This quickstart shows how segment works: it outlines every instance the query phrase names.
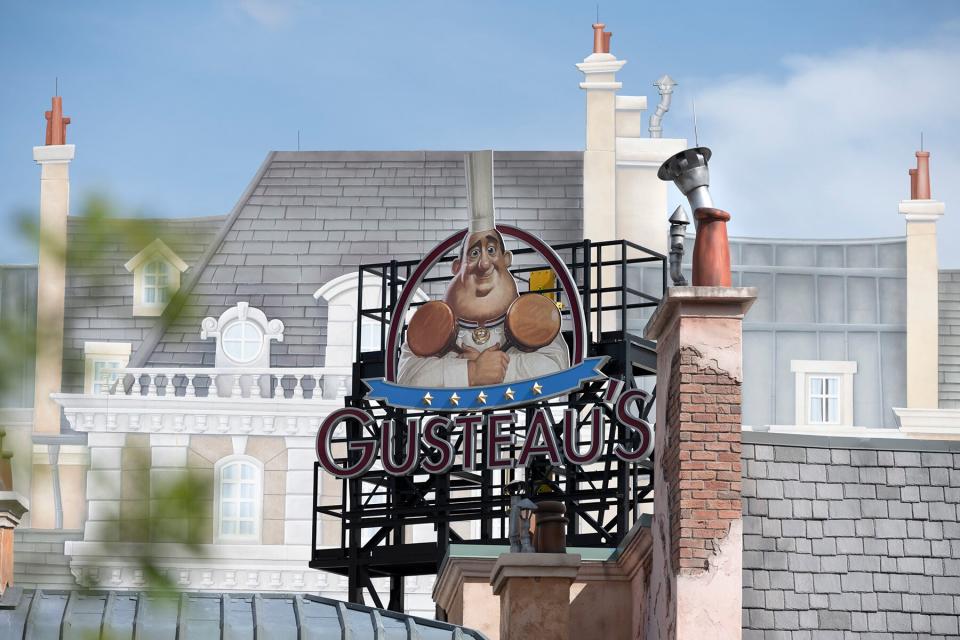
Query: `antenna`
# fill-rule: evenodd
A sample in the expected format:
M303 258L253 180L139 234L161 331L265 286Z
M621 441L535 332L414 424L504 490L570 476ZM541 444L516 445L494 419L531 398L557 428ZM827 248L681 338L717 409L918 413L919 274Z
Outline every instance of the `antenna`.
M297 132L297 149L298 153L301 149L300 136L300 129L298 129Z
M922 130L920 133L920 152L924 151L924 135Z
M596 23L599 23L599 3L600 2L596 3Z
M55 76L55 96L59 96L58 79L59 78Z
M692 102L693 119L695 139L695 146L699 148L698 124L697 119L695 98Z

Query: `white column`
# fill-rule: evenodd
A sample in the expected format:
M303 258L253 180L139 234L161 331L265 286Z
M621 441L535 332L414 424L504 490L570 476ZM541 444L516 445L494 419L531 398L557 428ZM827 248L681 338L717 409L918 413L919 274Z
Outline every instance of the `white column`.
M899 212L906 218L907 257L907 408L938 409L939 393L939 379L938 375L939 359L938 295L939 279L937 255L936 223L945 211L944 203L930 199L900 201Z
M118 541L120 537L120 507L123 496L122 467L122 454L126 439L126 435L122 433L100 433L92 432L87 434L90 463L87 473L87 518L84 527L84 541Z

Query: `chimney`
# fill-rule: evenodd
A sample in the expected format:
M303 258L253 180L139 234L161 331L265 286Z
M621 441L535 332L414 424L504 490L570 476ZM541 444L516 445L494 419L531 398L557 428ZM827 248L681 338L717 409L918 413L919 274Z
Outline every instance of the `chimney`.
M614 226L615 194L616 91L622 87L616 80L616 74L626 63L609 53L609 39L603 30L605 24L594 24L594 52L576 66L584 75L584 81L578 86L586 92L586 142L584 156L584 183L583 187L584 237L599 240L608 239Z
M622 87L616 80L616 74L626 63L609 53L609 34L603 31L604 23L593 24L594 34L593 53L576 66L584 75L584 81L578 86L586 92L586 143L583 158L583 220L584 238L596 241L609 240L616 229L616 91ZM616 314L608 313L604 318L604 326L612 328L616 326ZM604 270L604 281L611 282L614 278L612 267ZM612 297L608 303L613 304Z
M945 211L944 203L933 200L930 187L929 162L930 152L917 151L917 168L910 170L911 184L911 198L900 202L899 211L906 219L907 268L907 409L937 409L939 404L939 331L938 302L939 274L937 255L937 233L936 224Z
M653 478L656 489L654 493L652 570L645 592L646 626L633 636L669 640L697 640L708 638L740 639L743 608L743 536L741 478L741 452L742 320L758 294L755 288L678 286L669 288L646 326L644 337L657 341L657 391L670 402L657 402Z
M3 595L14 583L14 530L20 523L21 519L28 509L28 502L23 496L13 490L12 479L12 472L10 460L12 453L3 450L3 440L6 434L5 430L0 427L0 608L4 603Z
M52 109L45 113L47 144L33 148L33 158L41 167L37 310L36 358L33 432L35 436L60 435L60 408L49 396L61 391L63 344L65 282L65 255L67 239L67 218L69 207L69 165L74 157L75 146L66 144L66 129L71 119L63 117L62 98L57 96L52 99ZM35 509L31 516L31 526L35 528L56 527L58 523L51 502L48 512ZM41 472L34 483L34 496L49 495L51 473ZM48 500L34 500L38 504L48 505ZM48 485L41 487L42 481Z
M499 556L490 577L493 593L500 597L500 629L499 640L524 640L530 638L548 638L552 640L570 640L570 591L581 564L581 555L565 553L506 553Z

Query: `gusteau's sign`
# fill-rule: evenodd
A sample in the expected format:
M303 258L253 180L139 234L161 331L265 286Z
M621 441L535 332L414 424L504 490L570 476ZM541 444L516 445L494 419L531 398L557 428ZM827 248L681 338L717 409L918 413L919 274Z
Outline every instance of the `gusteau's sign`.
M330 413L320 426L317 438L317 457L323 469L340 478L358 477L368 471L379 457L387 474L406 475L415 471L436 474L448 473L459 455L465 470L476 470L478 455L487 469L524 468L535 456L545 456L552 465L587 465L600 458L604 441L604 406L595 405L584 423L573 408L564 410L557 429L551 410L544 405L534 409L521 447L512 446L518 419L516 413L498 410L527 406L578 391L585 383L607 380L602 402L612 407L614 420L607 428L623 427L632 434L633 447L615 444L613 454L625 462L637 462L649 456L653 445L652 427L639 416L649 395L639 389L624 389L624 384L600 373L607 357L587 357L585 315L576 283L562 259L537 237L521 229L494 223L492 151L466 154L468 196L471 218L469 227L446 238L424 258L404 285L387 332L385 378L363 380L369 388L367 398L393 407L427 412L400 425L389 419L381 424L379 439L357 439L346 442L349 464L339 465L331 450L334 431L343 422L353 420L366 427L375 421L368 412L349 406ZM552 269L569 305L572 333L572 350L561 336L561 311L554 300L538 293L521 294L510 268L514 257L504 244L504 236L514 238L536 250ZM457 249L445 298L420 305L408 323L405 342L400 343L404 321L414 295L426 274L451 250ZM398 431L406 428L405 452L392 453ZM520 452L515 458L504 456L507 447ZM589 436L585 441L580 431L589 426Z

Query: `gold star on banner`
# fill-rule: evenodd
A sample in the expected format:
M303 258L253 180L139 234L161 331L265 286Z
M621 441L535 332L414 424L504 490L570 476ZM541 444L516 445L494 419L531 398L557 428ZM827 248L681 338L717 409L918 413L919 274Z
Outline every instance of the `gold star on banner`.
M456 393L455 392L450 396L450 401L451 405L455 406L459 406L460 396Z
M482 390L477 396L477 400L482 404L486 404L487 396Z
M423 397L423 401L425 405L430 406L432 403L433 397L428 391Z
M508 387L504 394L507 400L513 401L515 397L515 393L512 389Z
M532 387L532 390L535 395L541 395L543 386L539 384L539 382L535 382Z

